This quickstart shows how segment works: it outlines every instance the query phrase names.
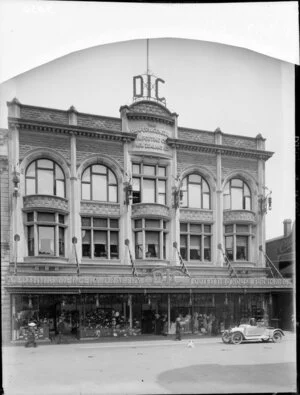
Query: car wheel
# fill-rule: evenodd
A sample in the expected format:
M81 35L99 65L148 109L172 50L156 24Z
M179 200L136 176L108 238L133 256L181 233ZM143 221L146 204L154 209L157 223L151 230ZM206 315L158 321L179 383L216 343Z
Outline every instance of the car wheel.
M239 332L235 333L234 333L231 338L232 343L235 344L239 344L241 343L243 339L243 335Z
M278 331L276 331L275 333L274 331L273 337L273 339L272 337L274 343L278 343L282 341L282 333Z
M230 343L231 339L231 337L229 333L228 332L224 332L222 336L222 341L226 344Z

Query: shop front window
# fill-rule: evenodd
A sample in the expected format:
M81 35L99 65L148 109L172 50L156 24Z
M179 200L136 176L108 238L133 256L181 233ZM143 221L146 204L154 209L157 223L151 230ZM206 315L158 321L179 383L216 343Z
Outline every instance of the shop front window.
M26 219L25 221L27 233L27 242L28 256L56 256L65 257L65 232L66 228L65 219L65 215L57 213L38 212L34 211L26 214Z
M229 260L234 261L249 261L249 247L251 231L251 225L235 224L230 225L225 225L225 251L227 256Z
M92 165L85 170L82 175L81 181L82 195L82 200L90 200L108 202L118 202L118 186L116 177L114 173L107 167L103 165Z
M242 180L237 178L235 179L231 179L226 185L224 190L223 197L224 210L251 210L251 193L249 188L247 184Z
M82 256L93 259L101 258L102 259L119 259L119 220L112 218L84 217L81 218L82 232Z
M166 223L164 220L156 219L140 219L134 221L135 250L135 255L136 259L147 259L151 258L156 259L166 259L166 236L167 234Z
M190 223L185 223L181 222L180 225L180 252L181 256L184 260L193 261L211 261L211 225L200 224Z
M30 163L26 170L25 180L26 188L26 195L38 194L59 196L65 198L65 177L63 172L60 166L53 161L48 159L40 159L34 161Z
M181 197L182 195L181 203L181 207L185 207L205 209L210 209L210 191L209 186L206 180L201 176L197 174L191 174L183 179L181 186Z
M133 192L133 204L138 203L157 203L165 205L166 203L166 184L167 180L166 173L166 167L157 165L147 165L142 163L140 164L133 164L132 168L133 176L132 180Z

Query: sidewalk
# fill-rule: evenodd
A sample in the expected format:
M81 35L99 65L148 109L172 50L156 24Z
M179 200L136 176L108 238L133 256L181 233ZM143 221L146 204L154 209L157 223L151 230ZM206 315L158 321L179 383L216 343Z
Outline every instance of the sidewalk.
M122 343L129 346L137 344L148 343L155 345L167 345L176 343L180 344L180 342L175 342L175 335L169 335L165 336L159 335L138 335L140 336L120 337L113 337L91 338L80 339L72 338L67 339L60 344L46 340L38 340L37 342L38 346L45 346L50 345L54 346L67 345L77 345L94 344L111 346ZM192 340L195 344L199 344L203 343L208 344L222 342L221 338L221 334L213 336L204 335L198 334L186 334L182 336L182 342ZM296 341L296 332L284 331L285 337L284 335L283 341ZM3 346L23 346L24 348L25 341L18 342L13 342Z

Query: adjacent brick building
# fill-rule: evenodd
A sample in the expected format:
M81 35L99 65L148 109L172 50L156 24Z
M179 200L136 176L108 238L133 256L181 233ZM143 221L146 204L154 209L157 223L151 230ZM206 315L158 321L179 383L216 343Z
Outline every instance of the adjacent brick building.
M207 131L178 127L178 114L170 112L157 94L135 95L132 105L120 107L120 117L114 118L78 112L73 106L67 111L26 105L15 99L8 103L9 164L2 166L1 178L2 194L2 262L3 340L24 341L28 320L36 320L40 339L49 338L57 332L59 318L63 319L66 333L75 334L81 338L112 335L116 336L166 332L173 333L175 319L180 313L186 331L205 331L206 316L213 320L213 332L219 333L222 328L253 316L270 322L278 313L272 301L283 293L291 299L292 287L291 281L271 278L261 247L265 247L265 163L272 155L265 147L265 139L260 135L252 138L225 134L219 129Z

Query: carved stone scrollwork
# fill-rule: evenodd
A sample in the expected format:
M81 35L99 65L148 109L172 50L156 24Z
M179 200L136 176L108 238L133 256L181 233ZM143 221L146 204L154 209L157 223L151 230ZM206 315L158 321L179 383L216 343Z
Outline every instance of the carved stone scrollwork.
M23 200L24 206L24 210L29 211L27 210L34 209L38 209L42 208L43 209L47 208L51 211L61 211L65 213L69 213L68 200L57 196L43 195L30 195L28 196L24 196Z
M152 217L169 219L170 217L170 212L169 207L160 204L150 203L139 203L137 204L133 204L132 207L132 218Z
M256 217L254 212L246 210L225 210L224 213L224 223L241 222L256 223Z
M89 202L81 201L81 206L80 210L81 214L88 214L107 216L120 216L120 204L118 203L96 202L88 201Z

